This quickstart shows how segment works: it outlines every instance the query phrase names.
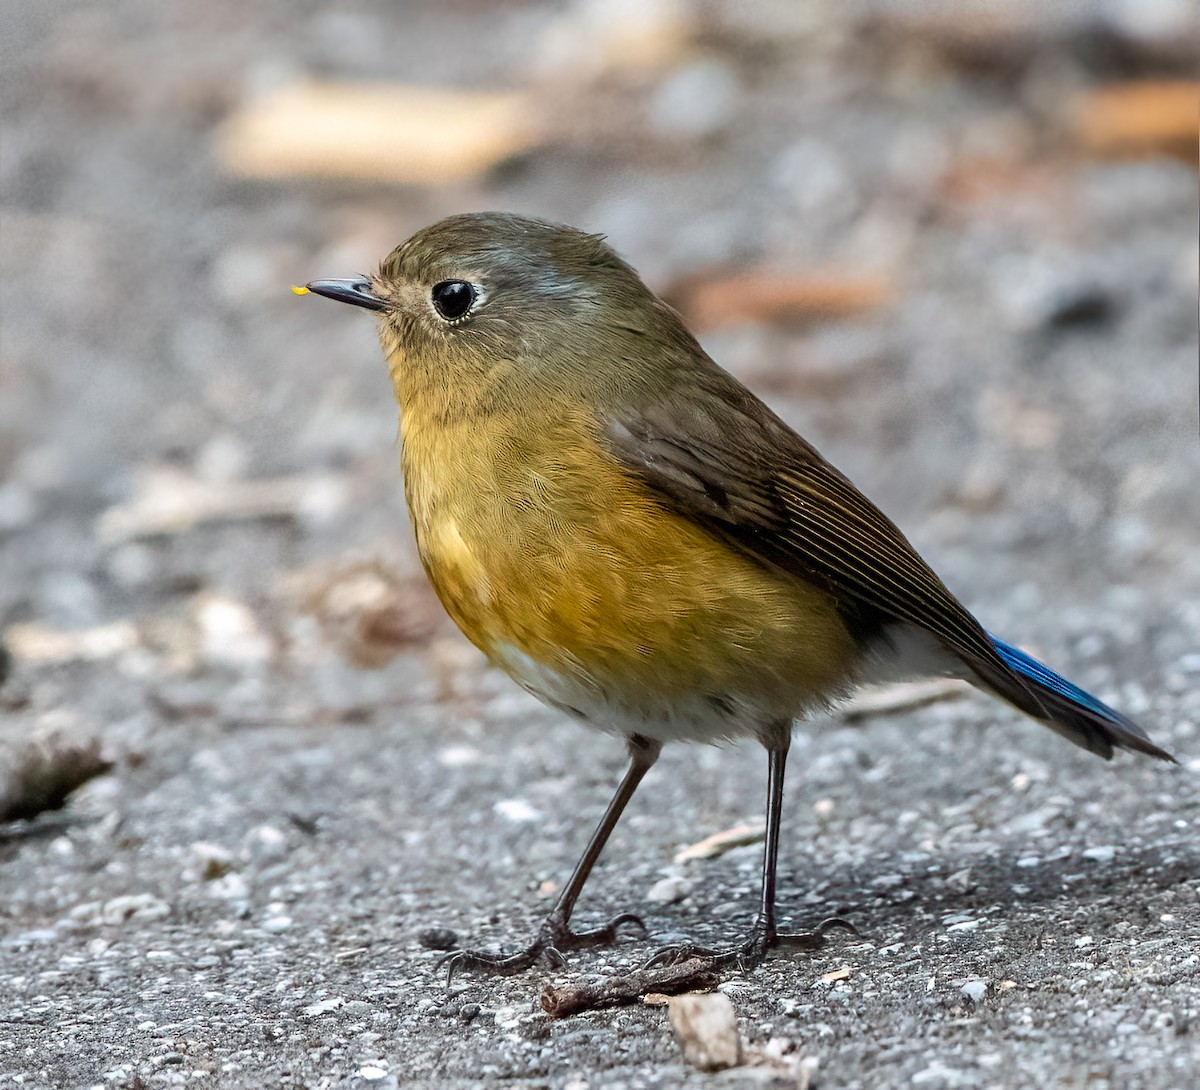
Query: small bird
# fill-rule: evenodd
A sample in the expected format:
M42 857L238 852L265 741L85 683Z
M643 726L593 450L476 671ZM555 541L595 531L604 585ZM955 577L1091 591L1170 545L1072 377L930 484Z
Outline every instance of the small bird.
M562 952L614 942L621 926L646 929L628 912L593 930L571 930L571 915L584 884L627 803L666 742L757 738L769 754L760 908L746 940L721 950L682 945L658 950L652 962L702 955L718 968L757 966L777 945L816 946L823 932L781 935L776 926L775 885L785 767L794 721L835 705L863 682L944 675L965 679L1105 759L1121 747L1173 762L1137 724L982 627L880 510L758 398L708 356L677 315L599 235L504 212L454 215L420 231L396 248L372 277L312 281L301 289L374 311L399 406L404 487L421 560L442 604L467 637L529 693L582 722L626 737L629 767L570 879L531 944L512 955L460 950L450 967L511 974L543 961L562 963Z

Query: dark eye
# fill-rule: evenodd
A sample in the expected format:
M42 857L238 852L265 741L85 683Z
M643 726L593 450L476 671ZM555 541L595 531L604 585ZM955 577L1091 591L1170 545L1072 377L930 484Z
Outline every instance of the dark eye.
M476 299L476 292L470 283L460 280L448 280L437 283L432 289L431 296L433 304L439 315L446 320L454 320L466 314Z

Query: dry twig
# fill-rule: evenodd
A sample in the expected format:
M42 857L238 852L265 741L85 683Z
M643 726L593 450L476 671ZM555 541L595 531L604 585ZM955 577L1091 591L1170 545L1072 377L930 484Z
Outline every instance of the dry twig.
M606 978L596 983L556 987L549 984L542 992L541 1005L551 1018L564 1018L584 1011L639 1002L648 994L676 995L683 992L710 991L718 985L719 978L705 959L692 959L673 966L641 970Z

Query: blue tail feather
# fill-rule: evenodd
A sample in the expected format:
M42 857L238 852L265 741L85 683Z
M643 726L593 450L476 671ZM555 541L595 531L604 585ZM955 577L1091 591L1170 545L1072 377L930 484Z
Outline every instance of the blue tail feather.
M1019 676L1044 710L1046 722L1072 740L1102 756L1111 756L1113 747L1129 748L1169 761L1175 761L1169 754L1152 743L1142 729L1130 719L1063 677L1026 653L989 634L989 638L1002 662Z
M1054 692L1085 709L1126 727L1132 725L1127 718L1092 695L1056 673L1039 661L1019 649L1007 644L989 633L989 637L998 653L1006 664L1024 677Z

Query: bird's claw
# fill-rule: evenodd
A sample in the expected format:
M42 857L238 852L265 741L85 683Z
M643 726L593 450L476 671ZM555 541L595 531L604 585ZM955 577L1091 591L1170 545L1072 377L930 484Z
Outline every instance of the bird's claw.
M565 945L565 949L577 949L610 944L616 942L620 928L627 925L636 929L639 938L647 938L649 933L644 921L636 914L626 912L614 916L602 927L579 933L572 932L564 925L554 932L555 945Z
M566 957L554 946L541 944L536 941L526 949L510 955L478 950L464 950L451 952L438 960L437 969L446 968L446 985L450 986L457 972L463 971L486 973L499 976L511 976L525 971L541 961L554 969L563 967L566 963Z
M634 926L643 938L649 933L642 919L633 913L622 913L613 917L602 927L580 932L572 931L565 922L553 917L545 922L535 938L525 949L510 955L474 950L453 951L438 960L437 969L447 968L447 987L459 971L478 972L501 976L516 975L529 969L539 962L543 962L553 969L561 968L568 963L563 952L611 944L617 941L620 927L629 925Z
M756 925L748 939L740 945L724 949L715 949L691 943L674 944L658 948L643 965L643 969L677 965L692 959L704 960L712 970L735 969L743 973L760 966L771 950L779 948L812 952L824 945L827 931L837 928L845 929L855 935L860 934L850 922L840 917L831 917L822 921L811 931L783 933Z

